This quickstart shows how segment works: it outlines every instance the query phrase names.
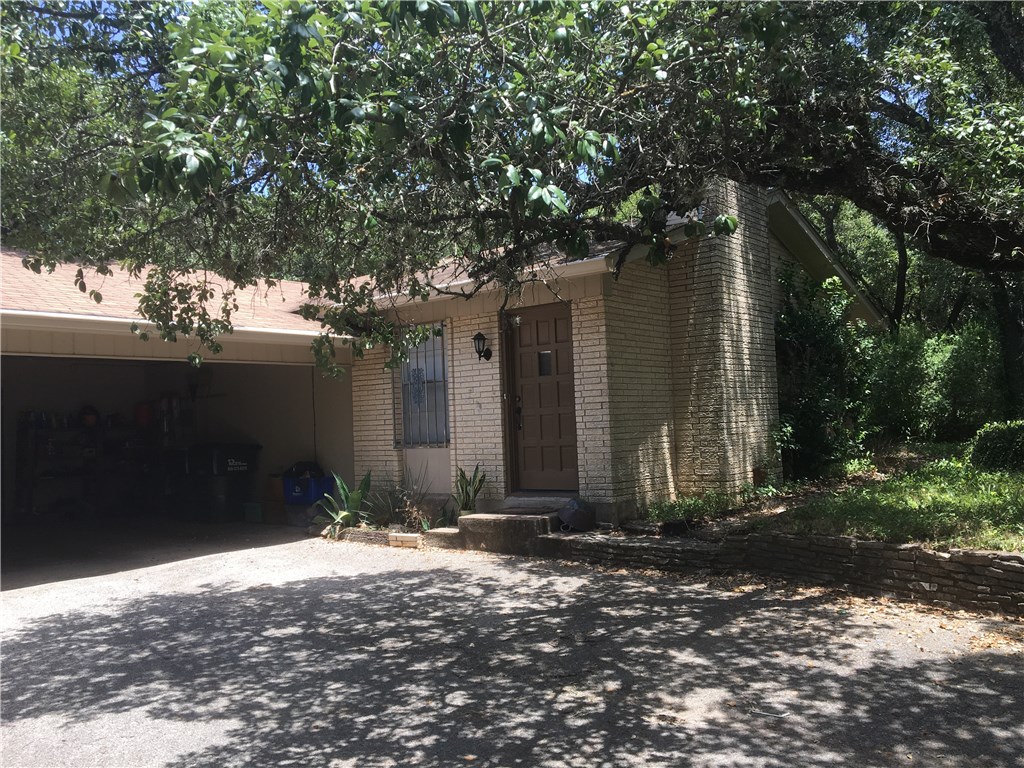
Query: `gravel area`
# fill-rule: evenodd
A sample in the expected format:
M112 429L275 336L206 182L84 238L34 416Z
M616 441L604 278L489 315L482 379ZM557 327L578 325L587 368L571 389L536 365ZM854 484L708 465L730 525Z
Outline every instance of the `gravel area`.
M2 595L2 765L7 766L454 766L1024 766L1024 625L1018 621L911 607L745 577L715 578L604 571L571 564L457 552L388 549L351 543L266 538L247 548L177 560L154 555L152 565L68 580L5 589Z

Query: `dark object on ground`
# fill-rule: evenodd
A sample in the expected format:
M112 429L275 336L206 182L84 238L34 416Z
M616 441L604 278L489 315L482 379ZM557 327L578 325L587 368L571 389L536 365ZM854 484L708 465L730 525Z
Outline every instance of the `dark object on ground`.
M585 532L593 530L596 526L596 517L594 511L586 508L577 499L573 499L557 513L563 532L568 532L572 531Z
M317 463L313 461L299 461L294 464L287 470L283 473L284 477L296 479L313 478L323 478L325 474L321 466Z

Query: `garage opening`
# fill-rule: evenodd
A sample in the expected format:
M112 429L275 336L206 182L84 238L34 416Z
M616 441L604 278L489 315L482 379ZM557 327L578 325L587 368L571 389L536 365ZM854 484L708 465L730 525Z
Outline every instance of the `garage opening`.
M27 542L48 541L49 552L57 554L54 542L101 532L104 540L131 546L128 538L147 532L190 540L221 538L227 548L237 543L216 528L230 524L238 537L241 523L301 523L284 503L281 476L296 461L313 461L344 476L351 477L351 400L349 379L327 379L311 366L262 363L209 363L196 369L185 362L6 355L2 356L2 476L3 569L7 574L25 554Z

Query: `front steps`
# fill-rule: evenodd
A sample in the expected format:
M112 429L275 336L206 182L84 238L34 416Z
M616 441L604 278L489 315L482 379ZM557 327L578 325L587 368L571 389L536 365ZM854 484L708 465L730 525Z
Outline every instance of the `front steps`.
M567 498L533 497L508 497L502 507L488 513L476 513L464 515L459 518L457 528L440 528L425 532L422 538L422 547L436 549L460 549L518 555L541 555L541 538L561 529L557 511L571 500Z

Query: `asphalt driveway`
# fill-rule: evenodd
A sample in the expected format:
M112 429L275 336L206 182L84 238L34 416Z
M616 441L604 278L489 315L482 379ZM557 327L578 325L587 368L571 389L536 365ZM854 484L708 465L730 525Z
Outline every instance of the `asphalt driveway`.
M1024 662L1019 623L912 609L825 592L734 580L607 572L543 561L472 554L399 550L301 539L131 569L2 592L2 761L5 766L583 766L1024 766Z

